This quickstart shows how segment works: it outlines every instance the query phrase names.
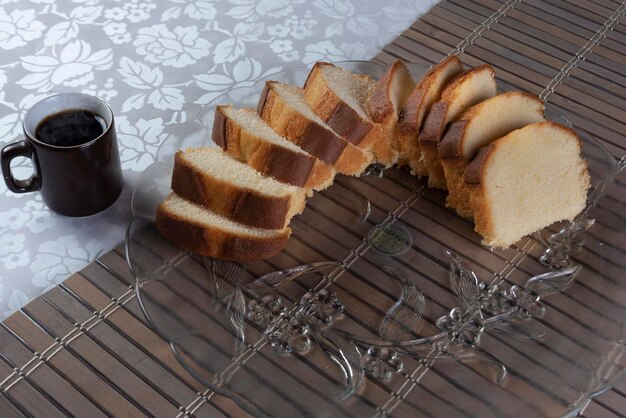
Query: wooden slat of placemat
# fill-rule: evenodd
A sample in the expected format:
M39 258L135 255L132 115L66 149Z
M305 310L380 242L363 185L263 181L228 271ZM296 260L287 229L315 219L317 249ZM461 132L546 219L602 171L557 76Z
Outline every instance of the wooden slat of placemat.
M114 415L140 417L146 414L126 397L110 382L106 378L83 362L82 358L76 356L71 352L60 346L60 350L47 363L64 374L70 380L83 390L83 394L96 402L100 408ZM29 317L21 311L4 321L9 328L37 351L41 352L53 345L54 339ZM32 304L36 307L44 301L39 298L27 305L27 310Z
M126 304L124 309L120 309L111 314L107 319L107 324L134 344L144 355L153 359L163 370L167 370L172 376L183 382L190 394L194 394L203 388L182 367L174 358L169 347L160 343L161 338L150 329L139 309L136 298ZM90 309L99 311L110 302L112 297L118 293L120 289L126 289L109 271L96 264L92 264L79 273L69 278L62 285L79 300L88 305ZM117 254L112 252L103 256L99 261L114 264L111 260ZM186 391L182 388L174 389L180 392L181 402L188 401Z
M609 410L598 403L597 400L592 400L581 415L581 417L586 418L620 418L624 416L621 414L617 414Z
M149 327L135 298L125 305L123 310L119 310L109 317L108 321L122 329L127 329L127 335L147 353L151 354L155 358L177 378L194 390L197 399L199 393L206 389L186 372L174 357L168 344L164 343ZM121 246L99 258L99 265L92 265L83 270L83 274L90 282L92 286L96 287L110 298L135 281L128 269ZM229 399L221 396L213 395L210 405L213 416L224 415L236 415L242 411ZM82 298L85 294L85 287L79 291L74 285L72 289ZM180 404L184 408L189 404ZM92 298L87 296L86 301Z
M44 412L49 407L51 416L63 416L62 410L49 400L26 379L12 382L11 393L3 393L4 408L9 409L13 408L25 413L32 414ZM7 376L12 372L13 368L4 362L0 362L0 376ZM30 405L31 401L36 404Z
M113 328L108 321L103 321L86 332L93 340L92 346L97 343L98 347L94 354L100 356L97 350L104 350L123 364L124 368L134 370L136 376L141 378L142 389L152 398L158 399L154 403L155 410L172 413L177 409L176 405L183 405L192 401L195 396L195 392L188 388L178 385L171 387L168 383L172 376L155 361L151 359L141 350ZM68 320L80 323L89 318L93 311L89 311L86 307L60 288L55 288L46 294L44 299ZM145 391L148 387L152 388L153 392ZM137 383L132 381L128 383L134 386Z
M107 415L95 405L77 389L71 383L66 380L47 364L42 364L29 375L26 379L30 384L37 387L39 391L45 393L62 407L66 411L76 416L104 417ZM10 363L12 367L21 367L33 357L33 353L5 328L0 328L0 346L3 347L2 352L3 357Z
M154 415L161 412L169 416L174 415L178 409L167 400L163 398L147 381L141 378L137 370L131 364L125 363L115 355L98 344L90 335L102 324L98 324L87 333L74 341L66 349L96 374L113 387L142 413ZM44 298L39 298L28 305L25 311L35 322L55 338L60 338L68 333L74 327L73 323L60 312L56 311ZM72 310L71 305L63 308L67 312Z
M0 395L0 416L5 417L26 417L23 412L18 409L8 398L3 395Z
M123 308L113 312L104 320L88 330L54 355L31 374L10 389L11 395L19 386L17 402L24 402L23 392L27 389L39 391L33 398L43 394L60 406L66 406L62 413L77 416L98 416L94 409L90 412L89 406L99 408L107 414L115 416L174 416L197 399L202 387L186 373L172 355L169 345L158 337L143 323L144 319L133 299ZM128 287L97 264L92 264L83 271L68 278L60 288L56 288L28 304L23 310L28 316L16 313L5 321L6 333L10 331L20 336L25 344L35 343L29 355L24 354L13 366L19 367L32 357L34 351L41 352L54 343L47 335L58 338L68 333L76 325L93 315L87 307L99 310L111 302L111 297L100 292L86 277L87 275L105 288L115 289L118 298ZM220 408L208 403L197 416L242 416L242 412L228 398L214 397ZM130 280L130 274L119 254L112 251L102 258L110 265L122 268L126 279ZM20 343L15 339L3 338L2 352L11 357ZM60 376L50 375L48 365L64 374ZM122 336L114 331L116 325L129 333ZM0 369L0 376L5 376L12 372L10 368ZM28 383L44 382L42 386L31 389ZM70 383L83 393L73 392ZM42 417L36 409L34 415Z
M206 389L186 372L174 357L168 344L164 343L149 327L135 298L124 306L124 310L119 312L119 317L114 321L113 317L117 312L110 317L110 321L114 324L119 324L120 328L131 326L128 334L137 344L141 344L143 350L150 353L171 371L174 376L183 381L190 387L196 391L196 398ZM112 297L123 288L135 281L127 267L123 248L121 246L99 258L99 265L92 265L83 270L84 276L88 278L93 286L98 288L108 297ZM217 395L213 395L209 404L204 410L210 407L214 416L221 414L232 416L245 415L230 399ZM183 409L192 402L182 405Z
M493 26L489 31L484 34L482 42L486 43L491 40L497 45L511 45L513 50L523 52L526 57L549 65L555 69L559 68L576 52L573 48L569 51L564 51L550 44L547 34L535 31L512 19L507 21L504 17L500 23ZM449 27L450 23L471 28L484 16L458 8L456 13L463 13L463 17L453 13L442 12L435 10L424 17L424 25L432 24L442 28ZM598 82L598 76L592 75L579 81L574 78L574 84L586 86L591 82ZM600 78L601 82L609 85L611 91L618 87L624 89L622 85L616 84L607 78ZM606 77L614 76L621 77L621 73L612 73ZM524 34L522 30L531 31L530 35ZM519 23L513 27L509 27L512 23ZM525 84L523 88L529 88ZM488 49L492 45L487 45Z
M6 397L11 400L13 405L18 407L22 413L37 417L63 418L67 417L67 411L60 409L58 405L53 403L45 396L26 381L19 381L11 390L11 394Z
M617 414L622 414L622 415L626 413L626 400L623 393L620 393L616 390L609 390L599 398L595 400L597 403L607 409Z

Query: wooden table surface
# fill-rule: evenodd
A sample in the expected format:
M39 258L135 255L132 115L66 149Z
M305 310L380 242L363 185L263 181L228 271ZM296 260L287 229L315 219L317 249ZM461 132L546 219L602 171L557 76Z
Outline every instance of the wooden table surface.
M169 345L151 330L141 312L133 289L134 279L127 268L122 247L104 256L4 321L0 326L0 416L77 417L120 416L241 416L242 412L230 399L209 392L186 372L172 355ZM518 88L537 94L560 109L577 127L599 139L623 166L626 159L626 27L623 23L626 4L611 0L573 1L551 0L500 1L494 0L447 0L440 3L377 56L376 60L387 63L398 59L436 63L452 51L456 51L467 65L491 63L500 79ZM591 401L582 415L588 418L618 417L626 415L626 381ZM620 188L626 187L626 177L623 171L616 180ZM615 198L626 204L623 192Z

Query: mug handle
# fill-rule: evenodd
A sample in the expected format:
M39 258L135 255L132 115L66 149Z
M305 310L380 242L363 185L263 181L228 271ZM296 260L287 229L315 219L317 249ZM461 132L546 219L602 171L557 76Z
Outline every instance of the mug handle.
M37 171L36 161L33 160L33 156L35 152L31 144L24 140L7 145L3 148L0 155L1 167L5 183L10 190L15 193L25 193L39 190L41 187L41 178ZM12 160L19 156L31 159L35 165L35 172L29 178L24 180L16 179L11 171L10 165Z

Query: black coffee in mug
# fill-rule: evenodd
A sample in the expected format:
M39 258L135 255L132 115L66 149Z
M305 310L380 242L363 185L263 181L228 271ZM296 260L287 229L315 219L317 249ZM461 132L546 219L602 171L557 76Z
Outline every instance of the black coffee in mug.
M90 141L100 136L106 129L106 124L103 118L95 113L87 109L74 109L63 111L49 116L39 123L36 129L35 136L38 140L51 145L63 147L80 145Z
M99 212L107 208L117 200L123 188L123 179L112 111L106 103L95 97L79 93L63 93L48 97L35 104L26 114L23 122L24 132L24 139L5 146L0 153L0 161L4 180L8 188L14 193L39 192L45 204L51 209L58 213L69 216L88 216ZM27 179L18 179L14 177L11 168L11 160L17 157L27 157L33 161L33 174Z

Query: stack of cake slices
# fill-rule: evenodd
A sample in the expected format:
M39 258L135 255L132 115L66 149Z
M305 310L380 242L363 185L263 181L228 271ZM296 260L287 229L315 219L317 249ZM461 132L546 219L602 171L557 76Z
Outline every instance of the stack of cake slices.
M289 239L291 218L304 210L307 197L332 185L336 174L359 176L375 161L385 166L407 166L415 176L428 178L429 187L448 190L447 206L466 218L474 220L476 231L483 236L483 244L495 247L508 247L523 237L558 221L572 219L584 208L590 183L586 162L581 158L581 141L572 129L544 119L543 102L534 95L516 91L497 93L494 68L486 64L465 70L460 60L453 55L432 68L419 80L414 80L402 61L394 62L378 81L367 75L355 74L333 64L321 62L314 65L304 85L296 86L273 81L266 82L257 109L239 109L227 104L217 106L211 139L219 146L180 150L175 156L171 193L157 208L156 227L169 240L184 250L203 255L237 261L269 258L281 250Z

